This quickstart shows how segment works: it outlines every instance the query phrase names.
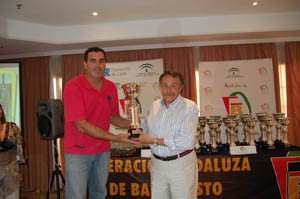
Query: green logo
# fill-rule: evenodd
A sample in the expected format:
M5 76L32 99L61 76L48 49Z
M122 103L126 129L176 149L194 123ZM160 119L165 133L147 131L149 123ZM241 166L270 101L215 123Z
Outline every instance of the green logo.
M143 64L139 66L140 70L145 70L145 72L148 72L148 70L153 68L153 65L148 63L144 63L146 64Z

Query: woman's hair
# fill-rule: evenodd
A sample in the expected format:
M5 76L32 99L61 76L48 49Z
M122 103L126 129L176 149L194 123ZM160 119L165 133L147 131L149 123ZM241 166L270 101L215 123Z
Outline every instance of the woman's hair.
M0 121L1 123L5 123L6 121L6 119L4 111L1 104L0 103L0 108L2 112L2 115L0 115Z

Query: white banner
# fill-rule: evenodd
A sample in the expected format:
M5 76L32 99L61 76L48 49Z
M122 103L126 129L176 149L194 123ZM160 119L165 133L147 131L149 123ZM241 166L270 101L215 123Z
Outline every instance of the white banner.
M124 103L126 96L122 87L125 83L136 83L140 85L140 91L137 98L141 106L141 111L140 116L143 118L146 114L150 106L154 100L161 98L159 87L159 77L163 72L163 59L155 59L153 60L145 60L141 61L125 62L107 63L106 68L105 77L110 80L114 82L117 86L119 99L120 113L122 117L126 118ZM114 127L116 126L111 125L111 132L116 133L124 133L127 129L121 129Z
M199 62L200 80L200 114L204 116L217 115L238 114L264 112L275 113L276 111L274 81L272 61L271 59L257 59L253 60L224 61L216 62Z
M254 117L257 112L267 112L271 114L276 112L274 81L272 61L271 59L256 59L254 60L241 60L229 61L207 62L199 62L200 94L200 116L211 116L216 115L225 116L229 114L242 114L251 113Z

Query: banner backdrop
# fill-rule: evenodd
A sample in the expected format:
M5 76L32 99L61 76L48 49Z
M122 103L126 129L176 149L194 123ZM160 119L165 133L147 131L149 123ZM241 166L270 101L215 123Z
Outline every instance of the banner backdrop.
M153 101L161 98L159 87L159 77L163 72L163 59L155 59L153 60L148 60L129 62L125 62L107 63L106 68L105 77L110 80L114 82L117 86L119 99L120 113L122 117L126 118L125 109L126 94L122 88L123 85L127 83L136 83L140 85L140 91L138 95L137 100L141 106L140 113L141 119L145 116L149 108ZM117 133L124 133L124 129L120 129L112 125L111 124L110 132Z
M300 156L292 157L285 157L289 151L299 151L298 147L292 147L289 149L277 149L271 150L259 149L257 154L233 156L225 153L223 154L197 155L198 169L198 198L213 199L292 199L299 199L300 187L299 185L300 181ZM151 190L150 169L151 159L142 157L112 157L110 161L109 176L107 187L109 199L151 199Z
M249 113L255 116L255 113L262 112L267 112L271 114L276 112L274 81L272 59L255 59L251 60L240 60L228 61L206 62L199 62L200 94L200 116L211 116L216 115L225 116L229 114L245 114Z

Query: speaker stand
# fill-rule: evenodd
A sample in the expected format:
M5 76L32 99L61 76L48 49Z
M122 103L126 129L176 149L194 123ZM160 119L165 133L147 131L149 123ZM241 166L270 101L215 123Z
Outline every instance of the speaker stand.
M65 180L60 169L61 167L59 163L58 162L58 152L57 143L57 139L56 137L53 141L54 147L54 154L55 166L55 170L53 170L52 175L50 180L48 189L47 194L47 198L45 199L49 199L50 192L53 184L54 178L55 178L56 187L57 199L60 199L60 193L61 189L60 186L60 182L59 178L61 178L62 181L65 186Z

